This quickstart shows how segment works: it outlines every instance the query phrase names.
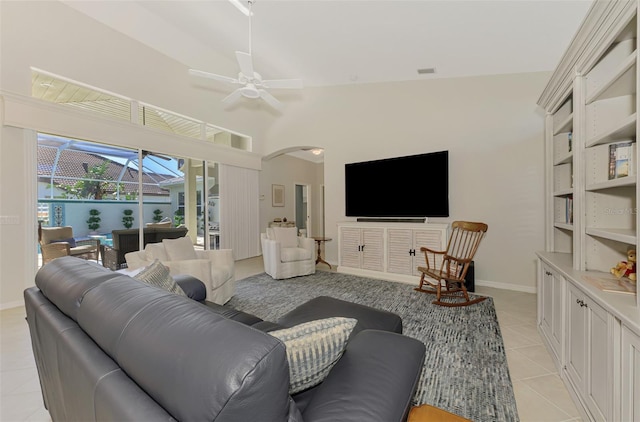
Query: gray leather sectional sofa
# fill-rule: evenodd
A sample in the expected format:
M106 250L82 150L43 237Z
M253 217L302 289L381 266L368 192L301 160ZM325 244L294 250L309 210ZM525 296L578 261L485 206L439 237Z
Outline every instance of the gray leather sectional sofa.
M204 288L199 281L187 276L176 279L191 299L185 298L148 285L85 260L64 256L39 269L35 287L25 290L27 317L45 405L54 421L147 421L170 420L193 421L371 421L392 422L406 419L423 364L425 348L421 342L399 334L401 322L396 315L325 297L312 300L272 323L234 309L204 302ZM358 323L341 358L321 384L293 396L289 395L289 373L284 343L264 332L328 316L348 316L358 318Z

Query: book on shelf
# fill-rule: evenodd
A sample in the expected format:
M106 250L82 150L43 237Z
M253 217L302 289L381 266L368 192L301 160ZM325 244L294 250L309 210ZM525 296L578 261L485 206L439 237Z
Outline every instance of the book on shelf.
M617 293L635 295L637 291L637 285L624 278L619 279L612 275L603 274L601 277L584 275L582 276L583 280L595 287L596 287L605 292Z
M610 180L628 176L632 173L631 167L633 163L633 150L634 144L630 141L609 144L609 161L608 166L609 172L608 176Z
M556 223L573 224L573 197L571 195L564 197L558 197L554 198L554 220Z

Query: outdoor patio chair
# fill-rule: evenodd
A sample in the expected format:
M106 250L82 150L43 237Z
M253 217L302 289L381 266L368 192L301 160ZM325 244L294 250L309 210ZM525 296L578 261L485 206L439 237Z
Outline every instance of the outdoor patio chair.
M97 263L99 258L100 243L100 239L86 239L78 240L74 238L72 226L56 227L43 227L39 222L38 229L38 235L39 243L42 255L42 261L43 265L56 258L64 256L72 256L87 259L95 259Z

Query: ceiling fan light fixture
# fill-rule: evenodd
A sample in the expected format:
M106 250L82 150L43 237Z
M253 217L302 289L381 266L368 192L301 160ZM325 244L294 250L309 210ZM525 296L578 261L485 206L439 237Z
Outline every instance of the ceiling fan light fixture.
M241 94L247 98L254 99L260 98L260 94L256 87L252 84L250 84L246 86L241 88L240 89Z

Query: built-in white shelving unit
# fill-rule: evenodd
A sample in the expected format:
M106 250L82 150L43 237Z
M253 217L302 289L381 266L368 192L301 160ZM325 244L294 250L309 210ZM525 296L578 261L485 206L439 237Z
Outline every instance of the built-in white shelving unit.
M560 373L584 420L640 420L640 297L627 279L617 280L609 271L620 261L626 261L629 250L639 250L637 200L639 195L637 134L639 129L637 88L640 78L638 71L638 0L597 1L593 5L546 87L538 103L548 112L545 121L546 175L546 250L538 253L538 327Z

